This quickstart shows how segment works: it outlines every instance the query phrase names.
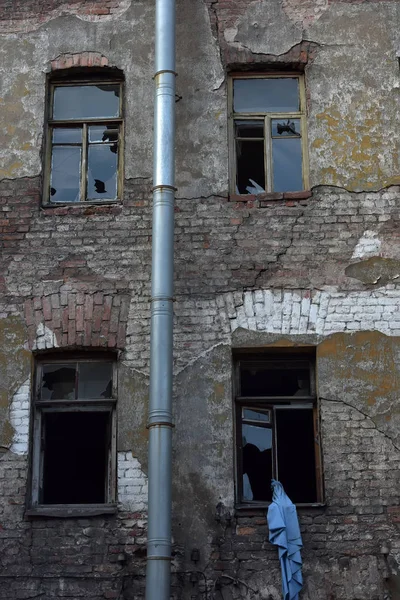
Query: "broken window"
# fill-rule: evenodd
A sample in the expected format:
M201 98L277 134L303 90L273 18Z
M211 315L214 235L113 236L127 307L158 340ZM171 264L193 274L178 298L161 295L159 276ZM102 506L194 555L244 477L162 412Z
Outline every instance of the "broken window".
M45 200L49 203L75 203L83 201L95 202L116 200L121 197L122 145L122 81L96 81L74 83L65 81L53 82L50 87L50 101L47 137L48 141Z
M317 403L315 394L314 363L310 358L268 358L253 360L246 358L237 360L237 393L235 401L237 446L237 485L239 502L243 504L270 502L272 498L271 485L271 478L278 479L283 485L288 495L294 503L317 503L322 501L322 486Z
M305 144L306 135L304 78L298 75L251 76L237 75L230 80L230 88L232 111L233 162L231 179L234 183L232 192L240 194L270 192L281 192L300 191L308 187L307 174L307 160Z
M32 508L62 505L103 505L115 502L115 465L116 449L115 445L116 423L115 419L116 393L115 363L112 354L100 359L95 356L86 356L72 359L58 358L51 360L46 357L38 359L36 367L36 382L33 401L34 413L32 467Z

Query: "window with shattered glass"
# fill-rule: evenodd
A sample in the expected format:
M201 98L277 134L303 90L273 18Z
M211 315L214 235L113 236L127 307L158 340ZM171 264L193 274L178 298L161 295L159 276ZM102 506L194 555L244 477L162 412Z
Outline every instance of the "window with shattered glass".
M265 192L292 192L308 189L308 167L305 143L306 135L304 77L297 75L250 75L240 74L230 79L232 155L231 172L232 192L239 194L257 194Z
M112 355L100 359L95 356L73 358L58 356L51 360L45 356L39 358L36 365L36 382L33 400L34 417L33 422L32 467L32 497L31 508L48 509L62 505L80 506L109 504L115 502L116 418L116 365Z
M240 358L236 365L236 396L235 401L237 454L236 458L237 470L237 492L239 504L245 505L264 504L272 501L271 479L277 479L281 482L292 501L298 504L322 503L322 481L318 410L315 386L314 363L311 357L281 357Z
M67 203L114 201L121 198L122 144L122 81L97 81L86 82L53 82L50 87L50 104L47 137L48 141L45 200L49 203Z

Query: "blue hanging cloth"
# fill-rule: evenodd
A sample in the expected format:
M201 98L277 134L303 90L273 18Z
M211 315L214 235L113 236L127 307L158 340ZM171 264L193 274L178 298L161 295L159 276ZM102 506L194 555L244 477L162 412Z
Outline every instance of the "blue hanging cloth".
M295 506L286 494L282 485L279 481L272 479L271 484L273 492L272 502L268 509L267 518L269 529L269 541L273 544L278 546L279 557L281 566L283 600L298 600L298 595L303 586L302 571L302 561L300 551L303 545Z

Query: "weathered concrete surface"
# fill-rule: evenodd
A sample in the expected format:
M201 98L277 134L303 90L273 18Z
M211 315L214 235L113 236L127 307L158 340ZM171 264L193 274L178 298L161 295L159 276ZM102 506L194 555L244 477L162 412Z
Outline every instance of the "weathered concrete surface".
M89 22L70 16L58 17L25 34L22 38L14 34L0 35L0 54L3 72L0 94L2 111L9 126L3 131L0 178L32 176L40 173L45 107L46 73L50 72L50 62L61 54L96 50L108 58L111 66L116 66L124 71L126 79L125 113L126 117L126 138L125 174L127 178L150 176L152 171L151 145L152 133L152 101L153 93L152 70L152 58L153 37L152 33L153 7L146 2L135 2L125 13L124 17L107 21ZM141 31L141 36L136 38L136 45L130 42L135 31Z
M174 553L173 598L185 600L196 594L205 600L222 588L223 598L281 598L277 552L268 544L264 509L247 514L235 508L235 487L232 350L283 352L316 347L326 506L299 511L304 542L304 600L385 600L385 565L380 551L383 543L389 545L389 587L394 588L400 563L398 491L400 467L398 397L399 389L400 289L397 277L400 187L390 184L398 181L398 94L399 2L327 2L323 0L264 0L227 2L178 0L177 164L175 320ZM137 600L143 597L146 526L146 426L149 356L151 227L153 4L142 1L132 3L107 0L107 12L82 14L88 3L64 3L62 15L59 1L48 2L49 10L41 21L1 14L1 67L4 71L0 160L1 255L0 272L0 312L6 356L0 366L2 393L0 422L7 423L12 395L27 384L32 356L23 350L27 340L31 349L108 347L119 351L118 444L118 515L77 521L24 518L28 479L28 456L7 451L0 460L0 562L3 575L0 596L7 600L30 596ZM45 102L45 80L53 58L88 51L97 53L126 74L126 165L123 203L111 206L59 207L41 210L41 158ZM228 198L228 168L226 72L234 69L267 70L274 59L275 68L304 69L306 78L312 197L273 201L253 197L239 202ZM8 448L13 432L6 424L0 442ZM200 548L200 563L191 562L191 549ZM195 570L198 582L189 581Z
M312 63L306 67L306 80L308 103L308 132L310 148L310 177L311 187L318 185L333 185L356 191L375 190L399 183L400 166L396 133L399 122L397 106L399 93L397 52L400 42L397 24L400 19L399 2L359 3L298 2L274 0L257 0L249 3L239 2L235 12L216 9L221 43L227 47L226 54L229 62L229 46L248 49L255 55L282 55L304 39L317 44L318 50Z
M30 376L31 362L31 354L23 348L27 338L27 332L24 320L15 316L5 319L0 319L0 447L7 448L11 445L13 436L13 428L9 420L10 416L9 411L12 397L19 387Z
M234 495L233 474L233 442L232 433L233 423L231 405L231 350L229 346L220 345L205 354L195 362L179 373L176 378L175 387L174 418L177 434L174 438L173 463L173 505L174 541L178 547L183 546L190 552L190 547L200 549L200 565L203 569L209 560L212 538L218 528L216 518L218 505L228 511L232 511Z
M379 285L379 286L384 285L392 281L396 281L400 276L400 262L398 259L388 258L383 258L378 256L354 263L346 267L345 272L348 277L351 277L359 280L366 284Z
M400 449L400 408L397 402L400 392L400 370L399 337L388 337L378 332L363 331L349 335L337 334L325 340L318 346L317 355L319 374L319 394L321 398L337 402L345 402L372 420L378 430L391 439L395 448Z

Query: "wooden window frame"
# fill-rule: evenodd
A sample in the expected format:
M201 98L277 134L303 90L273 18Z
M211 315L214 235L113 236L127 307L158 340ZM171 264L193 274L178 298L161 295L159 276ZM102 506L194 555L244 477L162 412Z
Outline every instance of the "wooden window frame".
M55 358L45 355L38 357L36 361L32 405L33 416L31 426L31 452L29 504L26 512L27 516L62 516L67 517L115 513L117 508L116 500L117 442L117 416L116 412L117 398L117 366L115 354L105 353L100 356L92 355L72 355L58 354ZM44 451L42 447L43 415L47 413L78 412L108 412L110 416L110 432L107 446L108 460L105 484L105 503L69 504L65 503L55 504L45 504L41 502L41 483L43 479L43 463ZM112 363L112 398L49 400L40 400L43 365L70 364L77 363Z
M242 424L249 419L243 419L242 412L244 408L256 410L269 410L271 414L272 448L273 477L278 479L277 466L278 462L275 417L276 410L285 410L312 409L313 416L316 489L316 502L306 503L296 503L296 507L324 506L324 493L320 426L320 407L316 390L315 362L311 357L297 356L292 357L275 355L249 358L249 356L235 357L235 371L234 375L235 385L234 411L235 417L235 444L236 450L235 454L236 494L236 508L250 509L267 507L270 503L266 501L250 501L243 498L242 432ZM310 376L310 396L240 396L240 377L242 365L251 366L264 366L269 363L279 364L296 363L307 362Z
M75 206L93 204L113 204L122 200L124 156L124 81L122 77L100 78L92 77L92 78L52 80L49 83L47 99L47 113L45 137L45 150L43 188L43 205L52 207L61 206ZM116 181L117 185L116 198L112 199L92 199L87 197L88 151L89 144L88 139L88 126L104 126L108 124L117 124L119 129L117 161L117 172ZM78 126L82 127L82 144L68 144L82 147L80 166L80 186L79 201L73 202L60 202L52 201L50 191L52 153L53 145L52 134L53 130L59 128L72 128ZM63 119L53 119L54 91L56 87L90 86L91 85L119 85L120 89L119 100L119 116L108 118Z
M232 73L228 80L228 118L229 124L228 128L229 146L230 151L229 168L230 194L239 194L236 190L237 180L236 140L235 131L235 120L264 120L264 161L265 183L264 189L266 193L286 193L274 191L272 183L272 143L271 122L273 118L282 120L291 118L300 120L302 159L302 180L303 186L301 190L294 190L298 192L309 189L309 166L307 136L306 104L305 75L294 72L278 72L273 74L265 73ZM299 111L291 112L247 112L235 113L233 101L233 85L235 80L268 79L280 79L282 78L296 78L299 83ZM240 194L245 196L248 194Z

